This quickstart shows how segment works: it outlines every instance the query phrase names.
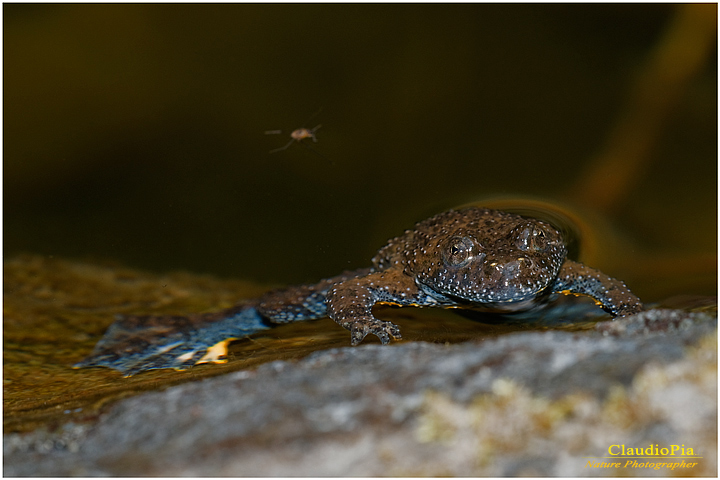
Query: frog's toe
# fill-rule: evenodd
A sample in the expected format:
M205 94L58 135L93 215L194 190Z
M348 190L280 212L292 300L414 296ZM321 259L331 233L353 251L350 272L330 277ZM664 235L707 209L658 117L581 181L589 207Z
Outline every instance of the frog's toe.
M378 321L378 325L373 329L372 328L371 333L375 334L380 340L383 345L387 345L391 339L400 339L402 338L399 327L390 322Z
M389 343L391 339L402 339L399 327L390 322L383 321L375 319L369 319L356 321L355 323L351 328L351 344L354 346L358 345L369 333L376 335L380 340L383 345L385 345Z
M365 325L359 326L353 326L351 330L351 345L356 346L361 343L364 338L366 337L369 332L369 328Z
M385 322L381 320L373 319L374 320L357 322L352 327L350 331L352 345L358 345L370 333L378 337L383 345L387 345L393 339L401 339L400 328L396 325L390 322Z

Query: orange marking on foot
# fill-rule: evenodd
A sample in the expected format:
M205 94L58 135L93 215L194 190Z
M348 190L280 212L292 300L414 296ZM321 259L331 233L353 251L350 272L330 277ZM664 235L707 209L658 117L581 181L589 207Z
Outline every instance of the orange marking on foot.
M219 357L227 357L227 347L230 341L235 340L235 338L228 338L218 343L207 349L206 353L201 359L196 362L196 364L207 363L219 363L217 364L227 363L228 359Z

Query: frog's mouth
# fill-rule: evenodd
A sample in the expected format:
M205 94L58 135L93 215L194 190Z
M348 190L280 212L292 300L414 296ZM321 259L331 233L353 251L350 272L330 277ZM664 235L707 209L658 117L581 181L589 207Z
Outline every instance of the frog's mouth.
M474 294L468 294L461 296L445 291L437 291L426 285L418 285L429 294L440 304L448 308L468 309L502 313L509 313L528 310L543 302L550 292L549 284L537 286L532 289L519 289L510 284L500 289L496 287L489 289L493 293L478 291Z
M506 312L523 310L541 297L553 282L562 263L522 253L511 252L498 255L484 257L482 263L466 265L458 269L442 269L417 284L426 284L421 287L439 303L448 306L458 305L462 307L467 305L471 308L484 308ZM551 264L557 262L557 266Z
M459 298L449 295L448 296L455 304L452 308L479 310L496 313L509 313L529 310L535 307L547 297L550 289L546 288L539 291L529 294L521 296L514 296L506 299L494 297L490 298L467 299Z

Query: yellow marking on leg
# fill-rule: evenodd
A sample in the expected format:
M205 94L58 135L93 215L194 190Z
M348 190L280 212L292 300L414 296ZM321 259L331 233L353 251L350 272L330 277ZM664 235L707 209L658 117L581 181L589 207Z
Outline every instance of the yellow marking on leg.
M602 307L603 303L592 296L588 294L573 292L569 290L563 290L559 293L566 295L578 297L584 297L591 298L594 302L597 305Z
M398 303L390 301L380 301L375 304L378 305L388 306L405 307L422 307L425 305L422 305L414 303Z
M217 364L227 363L228 359L219 357L227 357L227 347L230 341L235 340L235 338L229 338L219 342L207 349L206 353L201 359L196 362L196 364L207 363L219 363Z

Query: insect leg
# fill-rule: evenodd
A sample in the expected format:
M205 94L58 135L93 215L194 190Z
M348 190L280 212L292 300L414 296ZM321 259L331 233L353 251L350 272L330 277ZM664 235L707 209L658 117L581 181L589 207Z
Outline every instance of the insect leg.
M299 142L299 143L312 152L328 161L334 165L334 162L324 155L323 155L305 143L303 142Z
M282 147L275 149L274 149L269 152L270 154L285 150L291 146L294 141L295 143L295 139L291 139L289 143Z

